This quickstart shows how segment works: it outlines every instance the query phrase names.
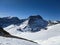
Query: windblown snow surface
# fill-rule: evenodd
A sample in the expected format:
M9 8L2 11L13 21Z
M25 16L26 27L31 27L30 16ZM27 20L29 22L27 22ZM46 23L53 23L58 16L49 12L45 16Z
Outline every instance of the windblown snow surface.
M38 44L43 45L60 45L60 24L56 24L56 25L46 27L49 28L47 30L41 29L41 31L33 33L29 32L23 32L25 33L17 31L18 26L11 25L11 26L5 28L3 28L11 34L16 36L23 37L27 39L33 40L37 42ZM7 40L3 38L5 41ZM1 43L2 41L3 40L0 40ZM14 41L14 40L15 39L11 40ZM31 44L26 44L29 45ZM9 29L10 27L11 29ZM12 27L13 28L11 28L11 27ZM1 39L1 36L0 38ZM8 38L8 40L9 40L9 39ZM19 42L19 41L18 40L18 42ZM15 44L14 43L14 45L15 45ZM33 44L32 43L32 45L33 45Z

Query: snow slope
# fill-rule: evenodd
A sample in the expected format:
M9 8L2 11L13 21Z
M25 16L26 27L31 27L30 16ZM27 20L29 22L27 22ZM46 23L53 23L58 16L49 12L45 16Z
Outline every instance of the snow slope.
M0 45L40 45L35 43L34 43L23 40L19 39L9 38L4 37L0 37Z
M56 25L46 27L49 28L47 30L41 29L41 31L33 33L29 32L25 32L23 33L18 31L18 33L15 29L16 32L13 32L13 35L26 38L32 40L36 41L37 42L42 45L55 45L60 44L59 42L60 40L59 41L60 37L60 24L56 24ZM11 32L13 31L10 31L6 28L3 29L7 29L9 33L10 32L12 34ZM53 41L54 43L52 43ZM55 43L55 42L56 42L57 43Z
M33 40L34 40L40 44L43 45L60 45L59 41L60 43L60 24L56 24L58 25L55 25L47 27L49 29L45 30L41 29L43 30L35 33L24 33L20 34L20 36Z
M56 37L52 37L47 40L43 41L41 44L42 45L60 45L60 36L54 36ZM39 40L38 42L40 43Z
M56 24L58 25L55 25L47 27L48 29L47 30L41 29L41 31L33 33L27 32L22 33L24 32L22 32L18 33L20 32L16 30L15 27L18 28L16 26L12 29L9 30L9 28L4 28L5 30L12 34L12 32L14 33L13 34L23 37L36 40L39 39L44 40L42 39L46 39L53 36L57 36L58 35L59 37L60 33L60 24ZM12 27L13 27L13 26L12 25ZM13 30L14 31L12 31L12 30ZM31 36L31 37L30 38L30 36ZM33 38L34 37L36 38Z

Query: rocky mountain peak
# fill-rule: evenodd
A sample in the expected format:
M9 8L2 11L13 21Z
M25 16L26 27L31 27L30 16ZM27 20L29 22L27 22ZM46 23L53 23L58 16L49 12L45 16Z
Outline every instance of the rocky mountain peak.
M29 16L28 20L29 19L28 25L29 24L30 24L34 22L36 22L34 21L41 19L39 20L43 20L43 19L40 15L36 15L34 16Z
M44 19L39 15L36 15L32 16L27 17L30 19Z

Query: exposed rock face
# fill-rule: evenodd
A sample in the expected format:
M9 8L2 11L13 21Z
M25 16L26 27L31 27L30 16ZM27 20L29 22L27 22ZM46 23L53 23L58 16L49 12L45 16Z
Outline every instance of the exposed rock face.
M34 22L35 20L42 19L43 21L43 18L39 15L35 15L37 16L31 16L28 18L29 20L28 24L30 24Z
M11 35L1 27L0 28L0 36L6 36Z
M30 16L27 18L32 19L44 19L39 15L35 15L37 16Z

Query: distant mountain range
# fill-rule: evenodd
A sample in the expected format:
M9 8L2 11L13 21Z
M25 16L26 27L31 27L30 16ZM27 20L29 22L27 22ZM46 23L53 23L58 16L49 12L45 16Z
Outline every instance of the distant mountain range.
M21 20L17 17L2 17L4 18L0 18L0 26L2 27L6 27L12 24L16 25L20 25L20 22L21 24L24 20L23 19Z
M36 15L34 16L30 16L26 19L20 19L17 17L6 17L0 18L0 27L1 27L5 28L10 26L13 25L15 25L13 27L18 30L22 32L28 32L26 31L31 32L36 32L41 30L39 29L48 29L45 27L53 25L60 23L60 21L50 21L52 20L47 21L43 19L40 15ZM17 25L17 29L16 27ZM10 29L12 29L11 27Z

